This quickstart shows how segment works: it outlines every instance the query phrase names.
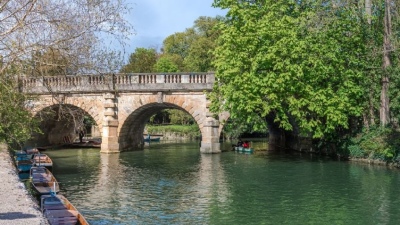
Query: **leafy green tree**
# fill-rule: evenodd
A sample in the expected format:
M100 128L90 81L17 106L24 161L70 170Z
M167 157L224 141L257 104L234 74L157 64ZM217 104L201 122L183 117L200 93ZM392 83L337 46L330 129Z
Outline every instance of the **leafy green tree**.
M186 112L185 112L181 110L171 109L172 110L168 110L170 115L170 123L174 124L185 125L190 125L194 123L194 120L192 116Z
M350 116L361 116L363 90L359 84L362 80L365 66L361 56L365 53L363 40L363 30L352 10L346 6L331 8L319 1L297 1L293 0L283 1L260 0L250 1L216 0L213 5L225 9L229 9L226 20L219 27L221 34L215 53L216 78L215 91L212 97L212 110L216 111L225 110L229 111L234 119L238 118L247 122L252 121L254 117L259 116L266 118L273 115L273 121L286 130L293 130L295 125L304 133L311 134L315 137L322 137L328 133L334 132L338 127L347 128Z
M179 32L169 36L163 41L163 46L162 51L164 55L175 55L176 57L174 62L178 65L180 71L189 71L204 72L213 70L212 62L213 58L212 52L215 48L216 44L216 40L219 35L219 32L216 28L216 24L223 18L219 17L214 18L210 17L199 17L194 23L193 27L187 29L183 32Z
M38 121L33 118L31 114L27 109L27 107L30 107L30 98L23 94L14 90L17 85L14 81L10 79L5 82L0 82L0 120L2 121L0 124L0 142L4 143L13 144L17 144L21 145L30 138L33 132L39 132L38 125Z
M220 34L220 33L216 26L218 22L222 20L222 17L199 17L195 22L193 28L196 34L193 39L191 43L189 48L187 57L184 58L185 67L188 71L205 72L214 70L212 63L214 57L212 53L216 46L216 41Z
M123 67L120 72L125 73L148 73L153 72L154 66L156 64L158 55L155 49L137 48L136 48L134 53L131 54L129 60L128 64Z
M195 34L193 29L188 29L184 32L178 32L174 34L167 37L163 42L162 52L165 54L174 55L174 54L179 55L183 60L188 54L188 50Z
M179 68L178 67L174 62L174 55L164 55L159 58L154 66L154 71L157 72L164 72L168 73L173 72L179 72Z

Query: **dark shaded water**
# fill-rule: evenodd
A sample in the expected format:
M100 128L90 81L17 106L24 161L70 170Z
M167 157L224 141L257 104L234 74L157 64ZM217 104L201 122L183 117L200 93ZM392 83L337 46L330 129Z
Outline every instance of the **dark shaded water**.
M45 152L54 160L53 172L60 183L61 191L84 215L90 224L241 224L400 224L400 171L352 163L333 161L305 155L265 152L249 155L230 152L212 155L200 154L198 143L191 142L167 143L152 144L143 151L127 152L119 154L100 154L98 149L76 149L54 150ZM266 142L253 144L255 148L264 148Z

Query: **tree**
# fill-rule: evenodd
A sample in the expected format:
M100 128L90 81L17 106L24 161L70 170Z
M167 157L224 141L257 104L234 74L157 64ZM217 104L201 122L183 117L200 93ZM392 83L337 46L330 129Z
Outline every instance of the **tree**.
M0 101L2 124L14 124L16 129L11 129L7 125L2 126L1 140L8 142L23 142L35 126L33 121L26 116L30 113L24 108L30 97L20 93L17 84L14 80L17 76L23 75L28 76L40 76L53 75L59 72L64 74L71 73L106 72L114 71L121 66L122 59L121 54L106 47L117 44L123 47L131 29L131 25L125 20L124 16L129 10L128 4L123 0L100 0L96 1L76 0L6 0L0 2L0 25L0 50L2 57L0 66L0 81L3 92L1 96L8 100ZM103 43L108 40L108 45ZM9 109L13 109L12 113Z
M176 59L176 57L174 57L178 55L162 55L157 61L155 65L154 66L154 71L157 72L164 72L168 73L175 72L179 72L178 64L177 66L174 62ZM178 57L179 59L179 56Z
M37 120L33 119L30 112L25 108L29 106L29 100L32 100L27 96L22 94L16 91L15 90L16 85L12 79L3 79L3 82L0 82L0 120L2 121L0 124L0 143L16 144L20 144L25 140L29 139L31 134L34 132L39 132Z
M162 49L163 55L174 55L175 57L174 62L178 67L180 71L186 71L205 72L213 70L212 62L213 58L212 52L215 48L216 39L219 35L219 31L217 30L215 25L223 18L219 17L214 18L210 17L199 17L194 23L193 27L187 29L183 32L178 32L167 37L163 42L163 47Z
M349 117L361 115L363 91L359 85L362 79L365 68L361 57L364 52L362 30L357 18L346 4L332 8L318 1L249 1L215 0L214 5L223 9L229 9L226 20L218 26L221 34L215 53L216 78L215 91L212 96L212 110L216 112L223 110L229 111L234 119L239 118L243 121L250 122L257 116L268 118L272 116L272 122L277 123L281 129L293 130L295 126L299 128L301 132L317 137L322 137L328 133L334 132L338 127L347 128Z
M32 56L31 61L31 67L32 71L25 71L29 74L33 76L48 76L67 75L72 69L72 63L70 63L68 58L67 58L57 49L49 48L48 50L42 53L41 52L37 52Z
M192 116L186 112L181 110L174 109L170 109L169 111L168 109L170 121L171 124L188 125L190 125L194 123L195 122Z
M216 41L219 36L220 32L216 27L217 23L222 20L222 17L214 17L216 18L208 17L199 17L195 22L193 28L196 34L193 39L188 50L188 55L184 58L185 68L189 71L193 71L202 72L213 71L214 69L212 62L214 58L212 53L216 46Z
M128 64L123 67L120 72L125 73L148 73L153 72L154 65L156 64L157 60L157 53L155 49L137 48L136 48L134 53L131 54L129 60Z
M112 63L122 60L115 58L116 54L109 50L104 44L105 38L111 35L114 39L107 39L124 45L126 38L130 33L131 26L126 21L123 16L129 9L124 0L104 0L96 1L74 0L49 1L47 0L26 0L18 1L6 0L1 3L1 11L2 17L1 22L3 25L0 35L1 39L0 47L3 57L3 65L0 72L5 70L10 65L22 67L20 72L24 72L27 67L26 62L34 55L39 54L43 54L51 49L56 50L64 57L68 58L70 62L75 64L76 72L101 71L108 71L116 69L116 64ZM43 66L46 62L41 62Z
M391 58L391 52L393 51L391 42L392 34L392 27L391 10L392 0L385 0L384 5L385 5L384 20L384 27L383 25L384 30L383 51L383 58L382 67L383 71L382 78L381 98L380 111L380 122L382 126L386 126L390 121L389 97L389 70L392 65Z

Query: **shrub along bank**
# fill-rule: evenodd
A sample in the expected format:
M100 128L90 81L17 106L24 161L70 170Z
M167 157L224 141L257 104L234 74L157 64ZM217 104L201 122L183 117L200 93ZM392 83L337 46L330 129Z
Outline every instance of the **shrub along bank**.
M147 133L148 133L152 135L163 135L165 140L166 139L176 138L183 139L192 139L190 140L199 139L201 135L201 134L197 124L192 124L194 125L147 125L146 127Z
M400 167L400 133L397 129L388 127L386 128L377 127L373 127L362 131L350 138L346 139L342 142L338 152L341 155L347 157L351 160L368 162L369 163L384 164L397 167Z

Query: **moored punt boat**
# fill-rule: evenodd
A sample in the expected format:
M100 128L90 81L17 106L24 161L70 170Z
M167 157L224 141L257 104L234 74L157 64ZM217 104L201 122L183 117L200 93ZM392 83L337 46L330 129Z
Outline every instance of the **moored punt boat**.
M249 148L239 147L235 146L234 149L235 151L240 152L252 153L254 151L253 148Z
M33 165L33 161L30 159L26 159L28 160L17 160L17 168L19 172L29 172L31 168Z
M67 198L62 195L57 195L51 194L53 195L41 195L41 209L44 215L48 220L51 225L56 224L70 224L87 225L89 224L83 216L68 200Z
M53 175L46 167L40 166L41 167L33 166L30 171L31 183L34 188L38 193L43 194L49 194L53 192L58 193L59 191L59 185L56 179Z
M144 137L144 142L156 142L160 141L160 137L155 137L153 139L150 135L146 135L148 136Z
M16 161L27 160L28 160L32 159L32 155L29 155L25 152L27 151L19 150L21 151L16 151L15 154Z
M29 148L25 150L26 154L32 158L33 156L40 153L38 149L36 148Z
M34 164L35 166L39 166L52 167L53 165L53 163L50 157L45 154L36 154L36 156L35 154L33 158Z

